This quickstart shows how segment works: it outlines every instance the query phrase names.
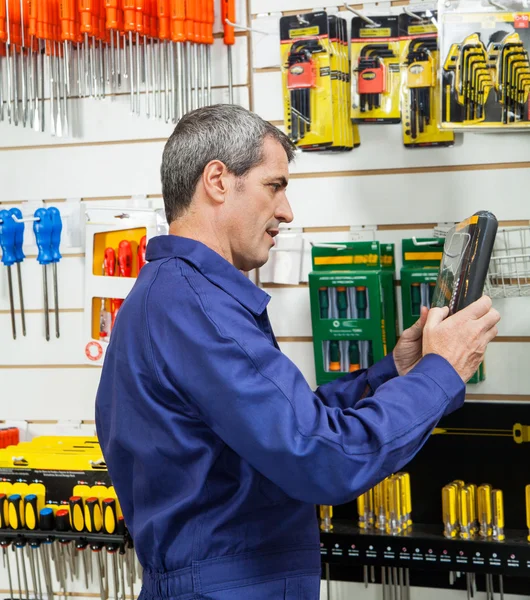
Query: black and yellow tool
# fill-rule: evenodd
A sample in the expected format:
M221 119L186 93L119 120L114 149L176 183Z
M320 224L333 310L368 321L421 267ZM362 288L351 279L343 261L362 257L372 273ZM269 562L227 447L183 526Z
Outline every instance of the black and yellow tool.
M6 494L2 493L0 495L0 529L6 529L9 525L8 498Z
M34 494L30 494L25 496L24 501L24 507L25 519L26 527L31 530L38 529L39 525L38 497Z
M116 530L117 524L117 517L116 500L113 498L107 498L102 501L103 511L103 529L106 534L114 534Z
M72 530L78 532L84 531L85 527L84 511L83 500L80 496L71 496L69 500L69 507L70 525Z
M24 510L22 498L20 494L12 494L8 499L9 526L13 529L17 530L24 528L25 523L24 518Z
M489 437L508 437L513 439L515 443L519 444L523 443L530 442L530 426L519 424L521 423L516 423L510 431L510 429L460 428L435 428L432 433L434 435L470 436Z
M444 530L444 536L448 538L456 538L458 533L458 516L457 504L458 506L457 494L458 488L453 483L442 487L442 506Z
M333 525L332 521L333 515L333 507L328 505L320 505L320 529L325 532L329 532L333 530Z
M528 531L527 541L530 542L530 484L529 484L525 486L525 495L526 517L526 523Z
M477 494L477 504L480 527L479 534L481 538L489 538L492 534L492 486L488 484L483 484L478 487Z
M92 533L100 532L103 526L102 512L100 503L99 498L95 497L90 497L85 500L85 526L87 530Z

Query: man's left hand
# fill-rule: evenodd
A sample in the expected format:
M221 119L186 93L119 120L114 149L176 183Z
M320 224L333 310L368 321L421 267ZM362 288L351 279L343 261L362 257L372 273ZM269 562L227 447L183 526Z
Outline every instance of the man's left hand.
M420 316L417 322L408 329L404 331L399 341L393 351L393 356L396 368L400 376L406 375L422 358L422 336L428 313L428 308L422 306Z

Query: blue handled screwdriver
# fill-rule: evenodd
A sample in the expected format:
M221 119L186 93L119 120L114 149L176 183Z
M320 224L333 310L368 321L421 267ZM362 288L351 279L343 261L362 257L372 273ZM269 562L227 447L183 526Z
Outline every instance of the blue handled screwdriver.
M47 210L43 208L39 208L34 212L35 221L33 227L34 232L38 248L38 253L37 260L43 267L43 281L44 303L45 332L46 340L50 341L49 318L48 287L47 274L47 265L53 262L51 246L52 244L52 221Z
M23 337L26 335L25 311L24 302L21 269L21 264L25 258L23 251L23 245L24 231L25 227L24 222L20 222L22 219L22 212L17 208L11 208L9 212L15 224L15 256L17 267L19 293L21 316Z
M15 223L6 209L0 212L0 245L2 249L2 263L7 267L8 287L13 339L16 339L16 329L13 291L11 267L16 261L15 252Z
M55 207L50 207L48 210L48 214L52 222L51 247L53 270L54 301L55 313L55 319L56 337L60 338L59 319L58 285L57 268L57 264L62 257L59 250L62 230L62 223L60 211Z

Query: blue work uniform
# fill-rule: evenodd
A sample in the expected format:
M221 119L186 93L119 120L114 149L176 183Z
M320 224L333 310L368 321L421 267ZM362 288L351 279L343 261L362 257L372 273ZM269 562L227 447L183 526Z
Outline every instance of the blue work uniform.
M336 505L348 502L408 462L422 446L440 418L463 404L465 386L453 367L438 355L428 355L406 376L398 377L391 354L366 371L358 371L312 391L298 368L279 349L266 312L269 296L217 253L197 241L171 235L152 238L147 247L147 261L118 315L106 356L97 397L96 419L98 436L140 561L144 568L141 600L299 600L316 600L319 596L320 570L319 531L314 504Z

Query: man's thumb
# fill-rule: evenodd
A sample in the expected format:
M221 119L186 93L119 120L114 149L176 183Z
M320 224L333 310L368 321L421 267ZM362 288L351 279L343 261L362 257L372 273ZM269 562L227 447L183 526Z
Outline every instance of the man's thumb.
M438 308L440 307L435 307L430 309L427 318L426 327L430 328L439 325L448 316L449 312L449 307Z

